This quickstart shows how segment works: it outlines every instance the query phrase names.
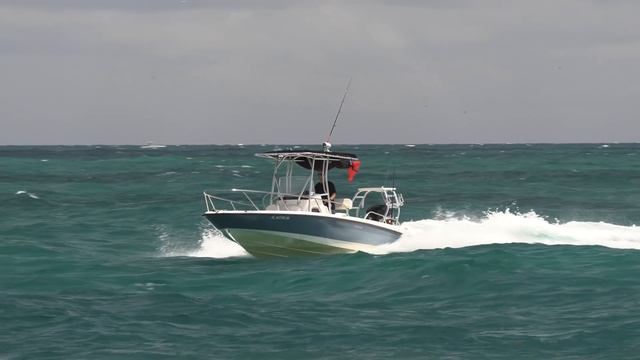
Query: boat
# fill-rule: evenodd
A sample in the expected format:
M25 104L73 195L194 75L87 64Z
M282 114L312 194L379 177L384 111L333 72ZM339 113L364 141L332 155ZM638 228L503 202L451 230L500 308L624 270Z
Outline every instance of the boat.
M141 149L157 149L164 148L167 146L165 145L155 144L152 142L146 142L145 145L140 146Z
M333 198L332 185L329 175L341 169L347 171L349 183L359 170L361 162L355 154L330 151L330 144L325 143L322 150L305 150L297 149L262 152L254 155L274 161L274 167L270 191L231 189L227 195L203 193L207 211L203 214L222 235L241 246L250 254L256 257L281 257L361 252L371 252L378 246L396 241L402 234L399 221L401 208L404 204L403 196L393 187L362 187L350 198Z

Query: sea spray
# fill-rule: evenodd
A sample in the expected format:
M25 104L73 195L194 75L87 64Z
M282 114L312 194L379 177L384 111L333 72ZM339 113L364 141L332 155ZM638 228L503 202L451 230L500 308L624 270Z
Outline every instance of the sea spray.
M241 257L250 256L241 246L236 243L225 238L220 232L213 230L204 230L202 236L199 249L190 252L184 255L195 257L225 258L232 257Z
M159 235L159 239L162 245L160 251L163 256L172 257L182 256L191 257L225 258L240 257L249 257L250 255L238 244L226 238L218 231L214 229L203 229L199 240L195 248L192 246L187 246L182 242L178 243L171 240L169 236L164 232Z

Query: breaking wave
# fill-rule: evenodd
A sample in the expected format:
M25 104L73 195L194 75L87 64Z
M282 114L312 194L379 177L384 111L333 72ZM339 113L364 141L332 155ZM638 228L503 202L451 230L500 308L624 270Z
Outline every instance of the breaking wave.
M15 195L25 195L33 199L40 199L38 195L24 190L20 190L16 192Z

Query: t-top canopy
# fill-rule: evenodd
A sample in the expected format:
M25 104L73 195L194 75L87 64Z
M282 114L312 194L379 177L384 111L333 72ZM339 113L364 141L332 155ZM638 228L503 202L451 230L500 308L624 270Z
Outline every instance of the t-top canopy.
M308 150L283 150L281 151L274 151L254 154L257 156L279 160L295 161L299 165L307 169L311 169L313 165L315 171L316 170L321 171L324 167L324 162L329 160L328 169L337 168L346 169L352 167L353 163L360 162L356 155L348 153L331 152Z

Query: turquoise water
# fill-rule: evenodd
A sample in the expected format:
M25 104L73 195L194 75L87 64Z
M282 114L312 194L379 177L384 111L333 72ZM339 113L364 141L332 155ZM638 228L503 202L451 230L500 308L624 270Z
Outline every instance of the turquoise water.
M249 257L239 247L217 236L201 215L204 207L201 192L233 188L268 189L271 164L252 153L288 146L175 146L147 150L132 146L92 146L0 147L0 355L0 359L283 359L320 358L365 359L413 358L454 359L498 358L610 359L637 358L640 351L640 227L640 152L640 144L581 144L573 145L388 145L334 146L334 150L357 153L364 163L353 184L347 183L345 173L334 174L339 196L349 196L358 186L395 185L404 193L406 204L402 214L404 235L398 242L378 248L376 252L333 256L262 260Z

